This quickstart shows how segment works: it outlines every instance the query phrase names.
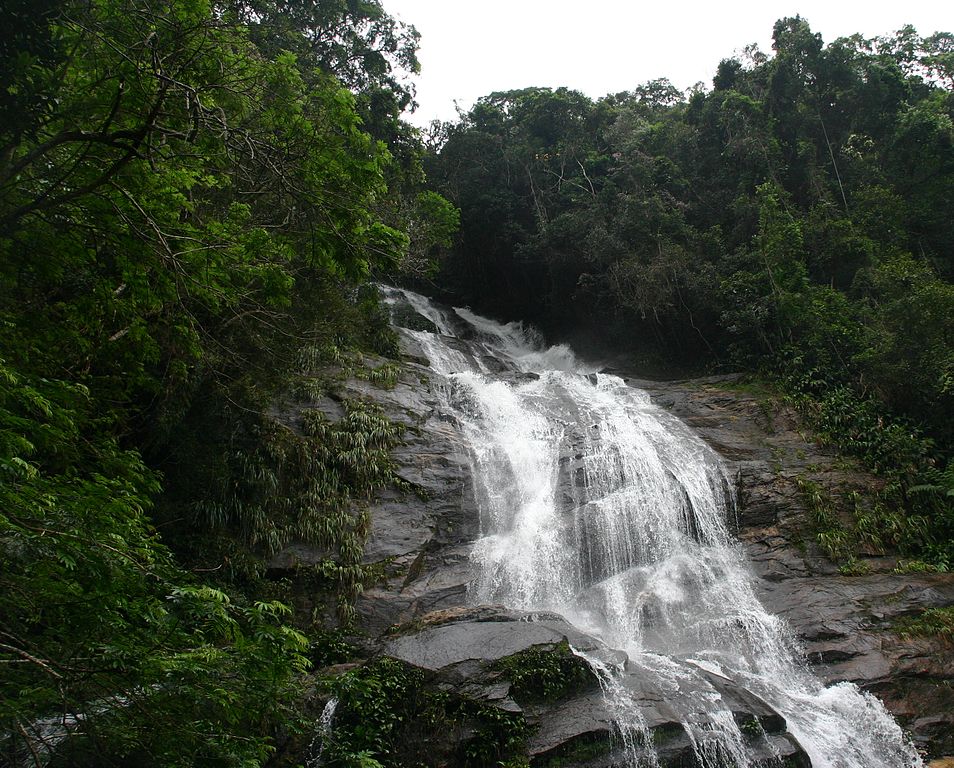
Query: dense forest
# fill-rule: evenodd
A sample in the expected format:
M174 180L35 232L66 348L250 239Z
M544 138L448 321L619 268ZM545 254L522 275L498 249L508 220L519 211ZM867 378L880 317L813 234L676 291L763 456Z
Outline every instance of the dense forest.
M5 5L5 29L0 43L0 340L0 752L12 763L46 765L50 759L72 765L250 765L263 763L301 722L301 674L309 663L309 639L288 622L288 608L255 581L262 565L241 553L274 551L294 535L324 542L338 555L328 566L344 615L360 574L362 520L347 501L382 479L393 434L358 405L340 427L315 423L303 437L269 419L267 407L305 374L349 361L361 349L394 354L394 340L368 281L372 272L414 272L455 226L456 210L423 186L421 140L398 116L412 99L418 33L388 17L378 2L208 2L204 0L19 0ZM349 461L341 456L360 442L364 448Z
M951 203L954 197L954 37L905 29L888 39L823 42L799 17L776 24L774 53L722 61L710 88L683 94L662 80L595 101L570 90L531 89L487 95L457 122L420 134L400 117L412 103L418 33L389 16L378 0L11 0L0 44L0 377L0 754L13 765L276 765L310 739L306 670L333 657L327 617L293 617L278 586L263 578L262 558L298 537L328 547L314 578L337 597L336 621L346 627L365 576L360 559L368 522L357 503L392 478L388 453L401 434L368 404L352 403L336 425L315 417L300 434L275 420L275 401L308 397L335 371L385 379L389 372L364 368L364 354L399 355L371 279L423 283L489 314L532 320L554 338L584 327L607 347L702 370L747 370L771 379L799 404L821 435L854 453L887 478L868 534L885 546L900 547L924 568L946 569L954 559L954 304ZM378 765L364 753L341 757L341 764Z
M650 371L751 371L775 381L805 412L821 435L862 460L889 480L877 509L867 516L866 535L878 545L900 546L942 569L954 562L954 284L954 222L949 214L954 192L954 37L944 32L921 38L910 26L884 39L843 38L827 45L797 16L776 22L772 56L750 47L742 58L721 61L710 89L700 85L684 95L664 79L594 101L576 91L533 88L487 95L454 124L434 125L427 167L432 184L462 209L460 237L437 278L441 287L482 310L509 318L528 318L555 337L582 337L596 355L625 349Z

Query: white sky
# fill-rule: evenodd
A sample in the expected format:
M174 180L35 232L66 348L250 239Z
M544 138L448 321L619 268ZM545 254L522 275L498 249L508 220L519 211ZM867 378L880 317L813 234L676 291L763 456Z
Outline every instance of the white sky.
M419 109L409 120L422 127L432 119L455 119L454 100L466 111L479 97L495 91L535 86L570 87L594 98L626 90L658 77L668 77L679 90L701 81L709 87L719 61L754 43L771 54L771 32L776 19L799 14L808 20L814 32L820 32L825 43L859 31L868 38L888 34L910 22L922 36L938 31L954 31L954 6L944 0L867 0L714 0L707 2L668 0L576 0L382 0L386 12L416 26L421 35L420 59L423 71L416 81Z

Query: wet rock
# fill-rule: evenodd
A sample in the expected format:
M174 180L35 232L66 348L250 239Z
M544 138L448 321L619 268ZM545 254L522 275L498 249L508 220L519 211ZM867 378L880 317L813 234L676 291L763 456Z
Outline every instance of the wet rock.
M437 670L467 661L476 661L483 664L497 661L536 646L554 646L567 641L577 650L605 655L607 660L618 659L619 652L614 652L578 630L561 618L551 614L538 615L502 609L491 617L471 618L466 614L440 626L426 626L418 632L387 641L384 645L384 652L388 655L424 669Z
M439 333L438 329L434 323L419 313L403 297L396 295L393 302L389 307L392 323L399 327L416 331L424 331L432 333Z
M406 483L406 490L385 489L369 505L371 525L363 556L364 563L380 570L380 580L366 589L356 605L363 631L375 636L392 625L430 611L464 604L473 574L469 557L470 545L478 535L479 519L471 476L468 447L432 386L433 373L425 366L405 359L393 387L385 388L355 377L337 384L334 392L277 414L283 423L298 429L303 411L318 410L333 422L345 416L344 401L357 399L373 401L393 423L405 425L402 443L392 451L397 476ZM297 570L335 557L332 551L294 541L270 559L266 568L273 577L294 574ZM363 364L372 369L384 364L383 359L367 358ZM298 604L309 607L311 595L301 595Z
M536 729L529 740L528 751L531 758L546 756L554 758L568 751L567 747L581 740L591 743L598 740L611 745L615 730L613 714L608 707L601 692L598 688L585 695L577 696L549 707L539 707L530 714L531 719L541 723L546 718L546 727Z
M434 612L393 630L396 635L382 641L383 654L428 671L444 692L494 705L508 712L523 713L532 729L526 748L534 766L623 766L628 760L612 711L593 672L590 685L579 686L555 701L520 704L513 699L513 689L500 662L530 650L556 652L567 643L610 666L625 663L625 655L608 648L554 614L520 612L496 606L481 606ZM804 754L785 729L785 720L758 698L734 686L729 680L721 679L713 686L726 701L740 724L759 723L749 748L756 759L770 765L774 755L793 759L792 765L808 765ZM693 744L664 698L648 690L637 698L661 767L696 765ZM632 690L640 691L640 679L626 680Z
M511 696L511 685L496 666L501 659L531 648L551 647L564 642L617 663L621 658L555 615L529 615L492 606L473 607L471 546L479 533L479 516L467 446L451 414L442 409L435 382L412 335L403 334L404 362L397 384L388 391L358 379L344 383L340 397L370 397L394 420L408 426L405 444L393 452L398 475L410 485L411 493L387 492L371 503L372 527L364 554L365 563L381 568L381 578L360 597L357 606L361 630L376 639L382 653L429 671L441 689L514 713L522 712L535 728L528 745L534 766L618 766L625 763L613 718L598 687L591 686L557 701L522 706ZM808 513L795 481L803 476L848 488L869 486L878 482L807 440L793 414L750 393L725 390L725 378L681 382L639 382L656 402L690 424L726 461L738 495L733 524L759 578L757 587L768 608L789 621L817 672L827 681L853 680L880 696L923 746L938 754L954 749L954 650L944 638L901 639L892 629L896 620L926 608L954 603L954 579L949 575L879 573L863 577L846 578L818 549L807 526ZM773 749L793 766L809 763L785 728L784 721L763 702L723 680L709 680L728 704L740 728L756 722L765 735L751 748L768 766ZM640 706L657 744L662 765L694 765L691 743L665 701L645 690ZM557 495L567 511L589 502L579 444L561 456ZM294 544L274 558L270 567L279 571L322 559L327 553ZM340 400L325 397L312 405L331 418L340 418ZM876 563L883 571L894 567L890 558ZM457 342L460 351L472 354L464 341Z
M388 562L387 577L365 591L356 606L364 631L375 633L429 611L465 604L468 584L474 578L469 556L470 546L479 534L479 515L471 475L468 449L451 414L444 411L439 398L429 389L430 381L421 369L410 364L396 387L381 394L364 391L382 405L391 420L403 420L409 427L403 444L392 452L398 476L412 488L406 493L391 491L383 494L370 507L372 525L364 553L365 563Z
M503 374L512 371L512 367L496 357L488 355L481 355L480 361L484 368L491 373L496 374Z
M674 382L656 382L632 378L627 381L648 391L654 401L688 423L726 460L738 494L733 524L758 580L756 586L766 607L790 623L816 672L827 682L852 681L876 694L909 731L919 747L934 755L954 753L954 640L942 637L901 639L893 627L899 619L930 608L954 604L954 574L895 574L896 557L870 555L863 560L872 573L866 576L844 576L816 545L805 501L796 482L804 478L838 493L856 491L864 494L880 487L883 481L867 473L831 449L815 444L793 411L764 394L737 387L738 379L709 378Z

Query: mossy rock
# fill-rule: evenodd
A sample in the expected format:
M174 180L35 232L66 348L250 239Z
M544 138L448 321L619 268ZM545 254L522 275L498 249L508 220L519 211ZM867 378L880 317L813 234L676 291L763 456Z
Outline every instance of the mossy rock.
M581 657L574 654L566 640L555 645L535 646L499 660L495 666L512 682L511 695L520 704L554 702L595 686L598 681L588 663Z

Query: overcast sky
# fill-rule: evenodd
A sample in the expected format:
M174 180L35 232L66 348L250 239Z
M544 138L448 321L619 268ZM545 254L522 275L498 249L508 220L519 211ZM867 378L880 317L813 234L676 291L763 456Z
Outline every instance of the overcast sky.
M719 61L753 43L770 53L772 26L778 18L801 14L826 42L858 32L870 37L888 34L910 22L922 35L954 29L954 12L945 0L898 1L818 0L714 0L707 2L671 0L634 1L606 0L382 0L388 13L416 26L421 35L420 59L423 71L416 81L419 109L410 121L423 126L435 118L446 120L455 118L454 100L466 111L480 95L530 86L571 87L593 97L619 92L659 77L666 77L683 90L702 80L709 87Z

